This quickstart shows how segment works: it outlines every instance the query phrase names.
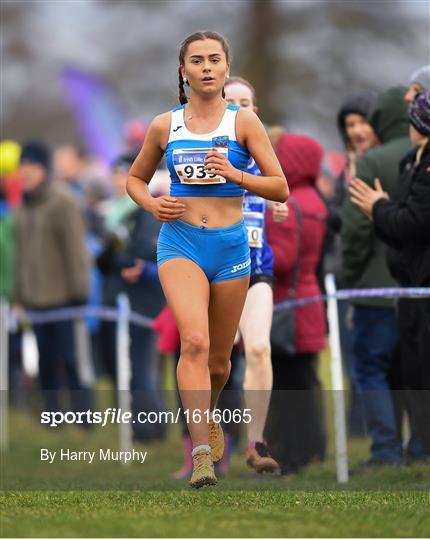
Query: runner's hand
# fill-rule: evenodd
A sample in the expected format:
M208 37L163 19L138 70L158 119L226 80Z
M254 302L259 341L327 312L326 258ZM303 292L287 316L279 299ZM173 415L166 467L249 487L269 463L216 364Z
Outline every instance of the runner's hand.
M279 223L280 223L286 220L288 216L289 210L288 212L288 207L286 203L273 202L272 206L272 210L274 222Z
M215 148L206 155L205 162L205 169L211 174L215 174L224 177L227 181L231 181L235 183L240 183L242 175L242 172L237 169L233 167L228 158L219 152Z
M152 207L150 211L158 221L165 222L171 222L176 220L180 218L184 215L185 211L185 205L181 202L179 202L177 198L169 196L162 196L153 199Z

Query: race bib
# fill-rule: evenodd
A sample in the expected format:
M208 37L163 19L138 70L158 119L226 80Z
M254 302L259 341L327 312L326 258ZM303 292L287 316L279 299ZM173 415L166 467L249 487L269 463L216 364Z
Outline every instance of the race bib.
M263 238L264 222L264 218L261 213L257 212L244 212L244 218L247 229L248 235L248 243L251 248L263 248Z
M209 173L205 168L204 163L206 155L213 149L211 148L202 148L198 149L177 149L173 151L173 162L175 170L182 184L218 184L225 183L226 179L224 177ZM224 155L226 157L228 157L228 148L217 147L217 151Z

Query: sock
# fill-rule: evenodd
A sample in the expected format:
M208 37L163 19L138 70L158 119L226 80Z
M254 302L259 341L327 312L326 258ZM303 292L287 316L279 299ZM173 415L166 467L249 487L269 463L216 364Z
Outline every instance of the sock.
M215 421L213 417L214 415L214 410L213 410L209 412L208 419L209 422L215 422L213 423L219 424L219 422L220 421ZM218 411L218 415L217 413L218 420L220 415L219 410Z
M255 448L256 444L259 443L264 444L264 441L262 440L250 440L252 441L248 441L248 448L251 448L249 449Z
M203 445L199 445L193 448L192 452L192 456L193 456L200 451L203 450L210 452L211 451L211 447L208 445L201 444Z

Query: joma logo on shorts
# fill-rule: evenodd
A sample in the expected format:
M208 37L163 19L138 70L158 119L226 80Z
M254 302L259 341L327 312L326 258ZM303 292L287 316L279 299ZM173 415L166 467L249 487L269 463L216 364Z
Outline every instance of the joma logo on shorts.
M234 265L231 271L231 273L234 273L248 267L251 263L251 259L249 259L246 263L242 263L237 265Z

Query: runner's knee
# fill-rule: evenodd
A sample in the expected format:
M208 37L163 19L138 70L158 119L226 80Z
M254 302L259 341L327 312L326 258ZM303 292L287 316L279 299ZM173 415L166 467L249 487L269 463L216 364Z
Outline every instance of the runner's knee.
M249 344L246 348L246 356L248 362L262 362L267 361L270 357L271 352L270 347L270 343L266 342L262 340L257 340Z
M213 375L223 376L230 371L230 356L222 355L211 355L209 360L209 364L210 374Z
M201 356L208 356L209 352L209 337L202 332L195 331L191 331L193 332L188 332L181 336L181 356L188 356L192 357Z

